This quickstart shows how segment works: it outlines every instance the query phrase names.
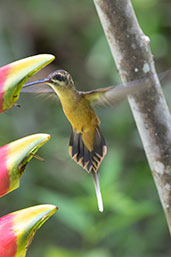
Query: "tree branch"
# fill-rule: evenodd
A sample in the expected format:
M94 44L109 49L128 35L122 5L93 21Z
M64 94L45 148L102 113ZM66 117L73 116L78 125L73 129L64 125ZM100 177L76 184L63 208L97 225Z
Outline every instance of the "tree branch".
M104 30L114 59L123 82L140 79L148 75L152 86L138 95L129 97L129 102L139 131L153 176L155 181L168 224L171 233L171 117L156 73L152 56L149 45L150 39L144 35L138 23L130 0L94 0L95 5Z

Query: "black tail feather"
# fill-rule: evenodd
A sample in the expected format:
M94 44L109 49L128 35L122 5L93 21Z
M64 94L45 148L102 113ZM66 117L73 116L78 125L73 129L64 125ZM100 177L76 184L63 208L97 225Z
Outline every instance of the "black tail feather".
M80 150L79 151L80 146L79 148L79 143L80 139L79 141L80 135L81 134L77 134L72 132L72 134L70 138L70 142L69 145L72 145L72 158L76 157L74 156L78 154Z
M106 145L105 140L100 130L100 128L97 128L96 131L94 142L94 146L92 151L89 151L87 147L85 146L83 142L81 133L72 132L70 139L69 146L69 152L72 158L81 166L89 172L92 171L97 172L98 168L99 168L100 164L104 157L106 153L107 149Z

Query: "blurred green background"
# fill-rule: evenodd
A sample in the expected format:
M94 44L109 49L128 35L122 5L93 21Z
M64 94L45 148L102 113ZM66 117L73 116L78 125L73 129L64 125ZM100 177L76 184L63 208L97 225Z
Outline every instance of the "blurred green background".
M28 257L127 257L171 257L169 232L155 186L129 106L126 100L118 106L102 110L98 108L97 112L101 120L101 126L108 145L108 153L100 168L100 180L104 203L104 214L98 211L92 178L71 160L68 154L68 144L71 131L71 127L64 115L58 101L30 94L22 94L18 103L21 105L21 109L14 107L0 116L0 145L4 144L27 135L39 132L51 133L52 138L38 153L45 161L32 160L21 180L21 187L12 193L0 199L0 210L1 216L9 212L42 203L56 204L60 210L38 231L28 252ZM35 79L45 77L49 72L59 68L65 69L71 73L78 89L87 90L119 83L119 77L94 6L93 1L67 0L12 0L5 0L0 2L0 66L4 65L15 60L40 53L50 53L56 56L55 61L36 75ZM133 4L140 24L145 34L150 37L152 50L158 71L163 71L171 67L171 1L155 0L134 0ZM170 90L166 89L166 93L169 99Z

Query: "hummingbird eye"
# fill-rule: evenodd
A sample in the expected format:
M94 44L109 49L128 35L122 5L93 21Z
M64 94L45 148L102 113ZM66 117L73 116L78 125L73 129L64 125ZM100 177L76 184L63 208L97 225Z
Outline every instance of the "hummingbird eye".
M61 81L65 81L66 79L64 75L57 73L59 74L56 74L53 78L53 80Z

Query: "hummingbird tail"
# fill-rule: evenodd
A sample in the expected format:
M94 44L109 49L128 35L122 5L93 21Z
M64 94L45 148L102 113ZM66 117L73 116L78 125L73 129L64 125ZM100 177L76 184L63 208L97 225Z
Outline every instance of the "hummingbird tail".
M100 212L103 212L103 202L101 193L99 180L98 173L99 172L94 172L92 171L91 173L93 177L94 187L95 185L95 190L97 198L98 208Z
M105 140L101 132L99 126L96 130L94 141L93 150L91 151L88 150L83 141L81 133L72 132L70 139L69 146L69 153L72 158L76 162L81 166L87 171L89 172L91 171L96 173L107 151Z

